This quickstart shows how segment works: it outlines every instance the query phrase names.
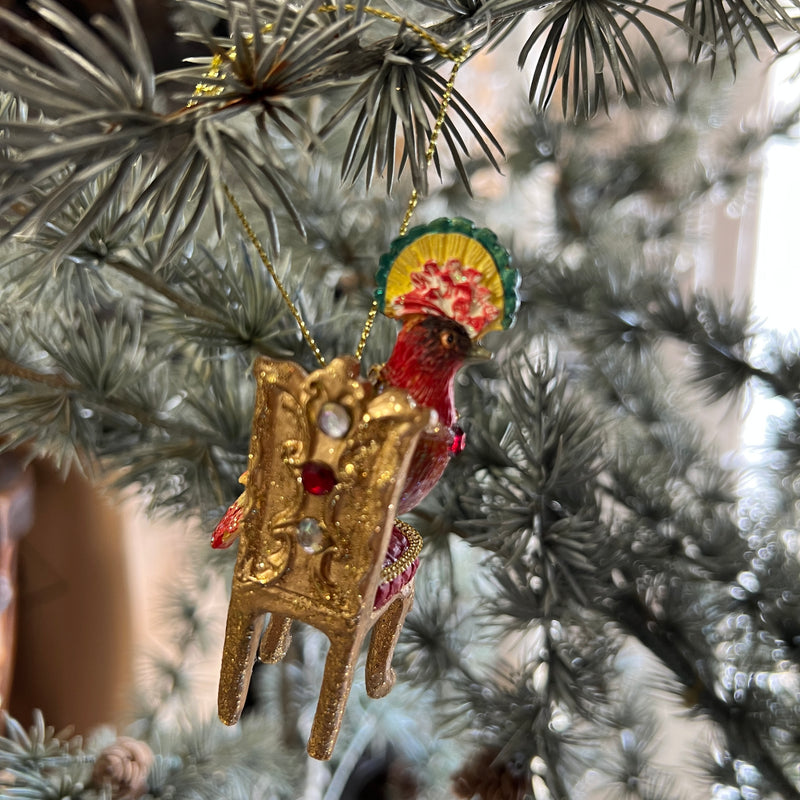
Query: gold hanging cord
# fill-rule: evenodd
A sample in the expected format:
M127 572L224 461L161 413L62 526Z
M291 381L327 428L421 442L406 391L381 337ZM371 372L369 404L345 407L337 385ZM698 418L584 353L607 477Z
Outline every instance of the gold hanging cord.
M303 318L299 310L293 301L278 275L264 248L227 184L223 184L223 189L243 227L248 237L256 249L261 260L266 268L299 327L303 337L310 348L320 366L325 366L325 360Z
M395 14L365 5L363 12L408 28L433 47L439 55L451 61L453 65L443 93L439 109L431 133L425 159L426 169L430 164L434 155L439 135L445 120L459 68L466 59L469 51L469 46L465 44L459 54L452 53L423 28ZM223 183L223 190L245 231L295 320L305 340L320 366L325 366L326 362L300 312L283 284L259 239L229 187ZM355 355L356 360L360 361L378 311L378 302L373 300L360 336ZM417 188L412 191L399 231L401 236L407 232L410 221L419 200ZM224 61L224 57L218 54L213 57L205 78L219 78ZM212 95L222 93L222 87L198 82L193 97L203 94ZM346 4L342 6L323 5L316 10L321 13L330 13L341 9L350 13L357 11L356 5ZM231 48L226 55L227 60L236 60L235 48ZM197 100L191 99L187 105L194 105ZM263 30L268 31L272 26L267 24Z

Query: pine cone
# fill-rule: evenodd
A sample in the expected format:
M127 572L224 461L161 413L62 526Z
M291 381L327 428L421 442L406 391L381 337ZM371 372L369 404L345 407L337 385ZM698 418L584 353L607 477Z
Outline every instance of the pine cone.
M112 800L136 800L146 793L148 787L147 778L154 759L152 751L146 743L129 737L120 737L112 744L101 751L95 763L92 778L94 784L98 786L109 786Z
M485 748L476 755L474 759L464 764L459 771L452 776L454 791L457 797L467 800L523 800L530 783L529 779L520 769L518 764L499 760L499 751L494 748Z

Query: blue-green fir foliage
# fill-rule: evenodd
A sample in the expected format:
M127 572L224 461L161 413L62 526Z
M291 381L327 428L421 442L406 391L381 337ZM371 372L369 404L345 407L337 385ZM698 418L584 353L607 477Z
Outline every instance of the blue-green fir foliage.
M757 58L791 50L800 30L800 2L687 0L665 6L621 0L423 0L417 3L298 3L275 0L182 0L171 5L177 56L159 73L132 0L122 0L89 23L52 0L40 0L29 20L0 9L5 42L0 53L0 442L68 470L115 476L119 487L133 487L153 514L188 519L194 562L168 596L176 647L150 663L129 737L148 748L137 786L103 780L97 766L125 741L104 730L86 741L52 731L38 714L30 729L9 718L0 745L0 791L8 798L319 798L602 798L762 800L800 799L800 362L796 340L782 341L749 319L745 306L690 278L714 203L742 203L766 140L795 133L796 108L755 124L737 117L737 93ZM235 197L324 356L354 352L370 302L378 259L396 236L412 189L421 197L414 221L462 214L494 229L522 275L516 326L487 340L495 360L463 370L455 388L468 443L432 494L408 517L426 539L414 605L395 653L398 684L386 700L367 701L358 678L332 762L312 763L303 750L322 675L324 644L316 631L300 629L282 666L258 669L244 721L234 729L192 717L191 665L208 647L204 597L221 574L227 582L235 553L208 550L208 533L238 493L237 478L245 470L254 391L250 367L259 354L315 364L285 301L229 200ZM720 419L735 427L742 399L765 391L781 405L768 443L745 471L723 453ZM696 745L671 759L662 752L664 721L677 715ZM396 328L379 318L366 350L365 368L388 357ZM450 103L428 166L429 144L444 99ZM452 93L448 84L454 61L463 61ZM504 96L491 112L480 105L499 91ZM467 91L492 77L492 92Z

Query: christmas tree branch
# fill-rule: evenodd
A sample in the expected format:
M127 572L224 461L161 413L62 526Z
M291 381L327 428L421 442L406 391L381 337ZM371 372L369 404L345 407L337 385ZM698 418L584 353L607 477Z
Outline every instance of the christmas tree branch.
M623 294L614 284L622 278L622 272L609 265L601 286L588 282L595 266L578 271L568 270L557 264L544 266L536 278L537 310L551 314L549 324L569 335L576 316L594 327L581 336L586 347L603 354L632 348L650 348L667 338L686 346L695 365L696 382L707 387L712 397L717 399L742 388L749 380L757 380L779 397L795 404L800 373L793 365L780 362L774 371L754 365L745 355L754 338L745 316L734 313L729 304L715 304L701 292L684 298L672 277L642 277ZM585 223L571 201L572 192L567 192L562 207L571 233L579 237L585 236Z
M717 696L694 666L708 661L708 654L698 654L684 639L677 627L672 626L669 631L644 608L636 594L629 593L607 598L606 607L611 616L673 672L678 680L685 686L684 700L693 707L700 708L718 725L725 736L733 757L743 757L756 766L785 800L800 800L800 791L789 779L771 751L758 733L757 714L750 714L740 706L733 706Z
M283 330L274 325L280 317L280 311L261 316L259 312L266 310L258 301L263 296L269 297L269 290L273 285L271 278L264 273L265 283L256 291L248 291L250 282L232 288L230 293L226 294L227 285L219 288L219 303L211 302L208 297L204 306L188 297L150 269L138 266L125 259L105 258L103 264L129 277L166 300L184 314L181 323L206 323L210 329L197 330L203 339L213 343L221 339L227 344L236 343L258 353L271 357L286 356L286 348L270 342L270 335ZM181 280L195 291L198 287L193 281L194 274L190 271L181 275ZM232 305L239 309L246 307L244 320L231 317ZM225 275L228 281L235 282L237 277L236 271L230 269L226 272L221 264L220 274ZM263 276L248 273L246 279L258 282ZM247 330L248 324L259 326L258 335L252 330ZM242 302L235 302L238 296Z
M77 397L91 406L102 409L111 414L122 414L132 417L145 428L158 428L169 434L184 437L227 450L231 443L209 430L198 428L166 417L158 412L150 411L122 398L106 395L99 395L83 386L60 375L52 373L44 373L33 370L5 356L0 355L0 374L34 384L44 386Z
M576 505L569 487L585 484L576 474L562 483L552 483L562 470L559 461L575 466L581 463L579 454L589 437L578 428L569 439L570 417L548 371L535 372L536 384L526 370L513 371L511 394L516 399L506 411L507 426L505 437L509 467L486 467L478 474L483 500L463 499L467 507L481 507L482 518L467 521L467 539L495 552L505 563L504 570L518 569L519 581L498 582L504 596L492 606L519 627L548 613L564 620L567 598L549 599L541 588L559 585L548 573L547 565L556 562L565 576L574 565L562 553L588 548L578 536L579 527L563 527L563 513ZM653 482L659 485L663 471L674 488L683 480L693 506L700 505L709 515L718 504L727 508L730 501L720 494L722 475L701 457L701 448L688 427L670 423L679 421L676 411L654 401L647 406L644 381L640 386L626 372L626 379L613 384L621 412L630 416L632 450L642 453L629 483L608 482L619 472L627 474L624 463L616 470L603 470L591 481L591 459L583 463L590 487L605 491L614 502L628 508L629 532L636 544L629 561L641 571L638 582L645 583L664 573L692 578L694 567L684 565L688 553L670 551L669 528L660 531L658 523L670 521L684 532L681 542L690 541L695 524L709 536L709 531L693 517L678 519L687 496L679 492L681 509L674 508L674 498L651 496L644 490ZM794 799L798 793L765 743L768 732L753 736L762 708L722 699L706 688L715 680L710 674L701 680L695 665L715 663L711 653L698 653L682 630L694 631L695 619L676 619L668 609L663 619L654 617L637 593L622 598L602 560L593 558L599 570L582 575L583 590L607 598L603 606L609 616L640 641L677 676L690 692L703 695L694 703L727 732L733 754L764 766L764 778ZM717 560L697 561L725 596L746 555L737 548L719 565ZM533 512L535 537L526 543L515 525L506 526L509 517L521 520ZM692 610L691 591L683 588L675 602ZM564 450L556 455L536 443L558 441ZM536 494L526 501L518 473L529 476L525 483ZM532 545L536 556L527 567L525 559ZM639 532L652 527L650 539L641 539ZM596 388L603 383L595 377L586 380ZM475 536L475 531L491 528L489 535ZM608 431L609 443L622 435ZM730 562L734 572L720 575ZM595 530L591 539L608 538ZM539 580L535 589L529 584L533 575ZM708 481L698 479L699 471L710 476ZM668 566L663 565L666 554L672 554ZM496 536L506 549L494 546ZM616 535L620 547L627 537ZM731 535L737 537L738 529L732 524ZM508 551L517 538L517 551ZM699 538L700 554L705 543Z
M228 321L209 310L206 306L193 302L177 291L166 282L150 271L133 265L126 261L118 259L107 259L103 264L127 275L163 297L188 316L212 324L221 328L226 328L232 333L236 333L229 326Z
M698 367L698 380L709 384L714 395L724 396L726 384L719 381L736 381L740 386L750 379L755 379L770 389L776 397L782 397L797 406L798 386L779 373L765 370L752 364L738 351L746 343L742 342L736 347L710 337L700 343L696 336L681 335L677 338L697 350L696 358L700 360ZM716 367L719 371L715 374L710 371Z
M38 384L65 391L74 391L80 389L77 385L72 383L62 376L51 373L41 373L26 367L10 359L0 355L0 374L20 379L31 383Z

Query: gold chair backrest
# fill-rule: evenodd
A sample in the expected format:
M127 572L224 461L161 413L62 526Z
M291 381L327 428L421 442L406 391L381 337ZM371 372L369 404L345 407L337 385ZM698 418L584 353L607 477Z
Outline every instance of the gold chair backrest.
M323 631L332 642L309 751L317 758L329 758L352 679L353 664L364 637L383 611L373 612L374 600L399 498L416 441L431 417L427 408L417 407L403 391L390 388L377 395L369 382L360 378L358 361L344 356L309 374L294 363L260 358L255 365L257 392L238 554L233 580L220 687L220 717L229 725L239 718L265 612L272 615L262 648L262 660L277 661L286 650L290 621L301 620ZM393 612L394 626L401 625L414 590L411 586L398 601L404 603L403 613Z

